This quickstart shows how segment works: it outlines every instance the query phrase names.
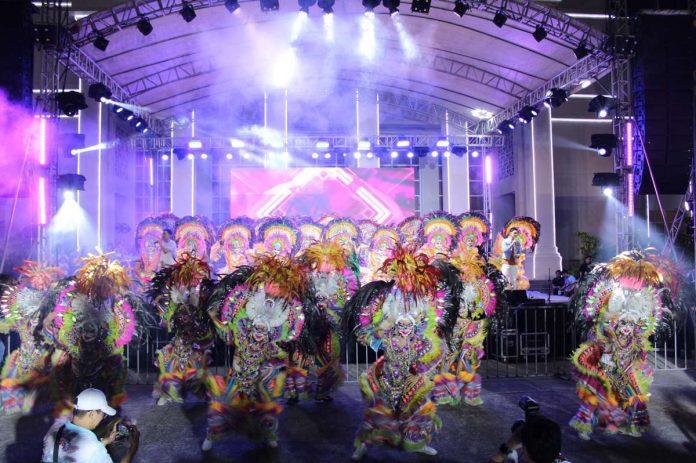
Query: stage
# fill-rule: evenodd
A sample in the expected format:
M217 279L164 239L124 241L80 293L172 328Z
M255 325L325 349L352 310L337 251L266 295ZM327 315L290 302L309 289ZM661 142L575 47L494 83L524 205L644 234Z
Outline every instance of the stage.
M696 397L693 392L696 373L692 371L661 371L656 373L649 407L652 423L650 430L640 439L620 435L614 436L601 435L589 442L581 441L567 425L578 404L573 381L547 377L484 379L482 396L485 404L478 408L465 407L456 409L441 407L438 412L443 421L443 429L434 439L432 444L440 453L434 457L407 454L379 448L370 449L364 461L381 462L399 461L408 462L486 462L508 435L511 424L524 416L516 404L521 396L528 395L540 402L542 412L561 424L563 435L563 454L574 463L664 462L676 463L692 461L696 448ZM217 443L209 455L204 456L199 448L205 433L205 405L201 402L190 402L181 407L175 405L157 406L151 398L149 386L129 386L125 414L137 420L141 433L141 446L135 461L183 463L203 461L208 462L301 462L305 463L350 461L354 433L360 422L363 406L356 383L346 383L335 395L332 403L305 402L286 408L280 418L279 447L273 450L255 446L242 436L230 436ZM41 441L51 421L45 416L20 417L4 417L0 418L0 426L5 432L0 435L0 459L8 463L39 461Z

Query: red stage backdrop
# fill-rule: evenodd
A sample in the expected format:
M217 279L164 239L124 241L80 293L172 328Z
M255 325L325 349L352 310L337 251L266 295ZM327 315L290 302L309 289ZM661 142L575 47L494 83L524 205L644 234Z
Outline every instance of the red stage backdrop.
M264 169L240 169L231 171L231 216L248 216L256 219L269 216L309 216L317 218L324 214L349 217L356 219L371 219L381 224L396 223L415 213L415 168L391 168L387 169L369 168L313 168Z

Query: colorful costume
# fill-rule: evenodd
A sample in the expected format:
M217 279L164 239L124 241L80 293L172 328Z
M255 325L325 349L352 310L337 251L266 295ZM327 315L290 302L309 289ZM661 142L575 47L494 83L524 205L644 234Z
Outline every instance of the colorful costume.
M319 339L314 340L317 347L315 355L298 361L300 354L297 350L293 354L294 364L310 370L310 375L317 378L311 388L317 400L329 400L331 392L339 386L345 376L340 364L340 340L339 335L343 309L348 301L358 288L359 284L355 274L349 267L344 249L335 243L314 243L300 256L309 273L309 280L313 286L320 318L318 327L312 329L310 335L318 335ZM297 379L293 373L299 368L291 368L288 374L288 381L292 378L294 383ZM295 396L302 392L300 387L296 389Z
M47 333L51 335L58 351L54 356L53 372L59 395L66 403L72 401L78 391L91 387L99 389L105 393L111 406L118 407L126 398L124 388L126 369L123 363L123 347L133 339L136 329L136 312L145 310L141 301L130 292L131 281L125 269L116 261L111 261L106 254L82 258L83 265L78 271L75 277L58 285L50 297L55 301L51 319L46 322Z
M313 221L308 216L297 220L298 225L297 227L300 233L300 240L299 253L301 253L311 245L322 240L323 225Z
M148 294L160 312L162 324L173 337L169 343L157 352L156 366L160 372L152 395L158 399L158 404L162 405L169 401L181 403L190 391L200 397L204 396L210 360L210 350L213 343L213 326L203 306L208 292L210 268L202 259L184 253L173 265L165 267L154 276Z
M511 218L496 238L490 262L499 268L508 281L507 289L520 290L529 289L529 279L525 276L524 263L527 252L532 252L540 236L541 226L537 221L529 217L520 217ZM516 236L510 235L514 228L517 232Z
M357 277L359 277L360 271L360 265L357 247L360 240L360 231L356 224L349 218L337 218L330 221L324 228L322 236L323 241L337 244L343 248L347 253L347 257L350 268L354 271Z
M253 226L251 219L245 218L237 218L228 221L220 229L218 236L218 241L211 247L211 261L216 262L220 260L220 254L224 254L225 266L219 270L218 274L225 275L231 273L238 268L250 264L249 257L251 248L254 241Z
M368 251L367 260L366 265L362 268L363 272L361 281L367 282L384 279L386 276L380 272L385 260L389 258L394 250L400 243L400 236L396 229L389 227L380 227L375 232L372 237Z
M571 358L577 382L577 392L582 404L570 424L586 440L594 430L638 436L650 425L647 405L650 395L649 388L652 381L652 371L648 357L651 347L650 337L663 319L670 312L664 307L670 303L667 290L662 288L662 281L668 278L661 273L655 265L646 259L643 253L633 251L618 255L607 264L597 266L583 282L573 300L579 320L590 325L586 342L580 345Z
M159 243L165 229L165 224L158 219L152 218L147 218L139 223L136 230L136 245L139 255L139 259L136 266L136 272L135 277L141 285L147 285L154 274L160 267L161 248Z
M285 257L295 256L299 243L299 234L291 220L280 218L266 218L258 228L257 237L257 244L254 248L254 251L257 255L266 254Z
M454 256L449 262L458 272L461 283L458 307L445 315L441 330L448 340L448 350L442 363L440 373L435 377L434 400L439 404L458 405L461 400L470 405L479 405L483 403L480 397L481 379L477 371L485 354L484 344L488 331L490 318L504 299L502 295L506 280L496 268L487 264L477 251Z
M422 220L419 235L420 252L422 252L432 259L438 258L443 259L449 258L458 240L458 232L457 219L453 216L445 212L440 211L427 214Z
M363 219L358 222L358 225L360 232L359 234L360 238L357 244L357 250L358 260L362 276L367 273L367 268L369 256L369 251L373 235L380 225L373 221L368 219Z
M0 300L0 333L7 333L11 330L17 331L20 337L20 346L9 355L3 367L0 386L0 409L6 414L21 412L26 414L32 410L40 387L48 382L50 373L50 363L51 349L46 344L41 332L43 317L41 309L42 302L51 286L63 275L62 270L56 267L43 267L36 262L25 261L23 265L16 269L20 275L18 284L11 284L0 289L2 296Z
M297 340L301 335L305 318L304 311L310 303L306 274L297 262L289 258L267 255L259 258L253 267L242 267L219 282L209 300L207 308L219 332L228 343L234 346L233 364L227 376L212 376L209 381L210 398L207 435L203 447L204 451L210 449L212 442L227 431L232 430L247 435L250 439L264 442L274 448L277 444L278 417L283 408L276 400L283 393L287 354L279 345Z
M439 364L445 347L437 328L441 316L453 299L442 282L443 273L431 264L425 254L416 254L413 248L398 247L391 258L385 262L382 270L392 280L372 282L362 287L351 300L346 308L345 327L348 331L354 328L359 342L384 354L360 378L360 388L367 406L362 424L356 436L354 459L360 459L367 450L367 445L386 445L408 451L416 451L433 455L437 452L428 445L442 423L436 414L436 406L430 399L433 383L431 377L434 370Z
M178 220L176 224L175 237L175 241L177 242L178 254L180 256L185 253L191 254L207 261L209 257L210 248L215 236L215 232L209 220L200 216L187 216Z
M457 252L461 254L467 254L472 252L472 250L476 250L490 240L490 224L483 214L472 212L467 212L462 214L458 217L459 235L459 239L457 245Z

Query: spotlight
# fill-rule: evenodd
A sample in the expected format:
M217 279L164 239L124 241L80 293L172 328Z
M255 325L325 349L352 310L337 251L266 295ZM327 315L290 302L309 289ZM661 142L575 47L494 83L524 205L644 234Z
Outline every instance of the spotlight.
M353 153L353 157L356 159L360 159L361 157L361 153L358 151L357 151Z
M410 146L410 142L408 139L402 138L397 140L396 145L399 148L406 148Z
M431 6L431 0L413 0L411 6L411 11L415 13L419 13L428 14Z
M97 82L98 83L91 84L88 89L88 96L98 102L103 102L112 98L112 91L105 85L101 83Z
M331 153L327 152L324 154L324 158L327 159L331 159L332 156Z
M330 144L329 142L324 140L321 140L316 142L315 147L318 150L324 151L330 149Z
M312 153L311 157L314 159L318 159L319 155L317 152L313 152L315 153Z
M94 46L98 49L102 51L106 50L109 44L109 42L102 34L98 34L93 43Z
M298 0L298 4L300 7L300 12L307 14L309 13L309 8L314 5L316 4L316 0Z
M146 17L141 17L141 19L137 22L136 26L139 31L140 31L142 35L146 36L150 34L153 30L153 26L151 25L150 20Z
M445 148L449 147L450 144L446 137L440 137L436 143L436 147L441 148Z
M76 115L79 111L87 108L84 95L75 91L71 91L65 92L56 93L55 98L59 108L65 115L72 117Z
M434 150L431 152L431 156L434 158L438 157L439 154L438 151Z
M611 110L615 108L615 103L614 99L606 97L602 95L598 95L590 100L588 104L588 112L594 112L598 118L606 118Z
M503 121L497 126L497 132L501 134L506 134L510 132L515 128L515 124L513 120L512 119L508 119Z
M375 156L374 155L371 151L367 153L366 156L367 159L371 159Z
M335 3L335 0L318 0L317 4L319 8L321 8L324 14L332 14L333 12L333 7Z
M201 153L200 157L204 160L208 159L208 154L206 153Z
M588 87L592 84L592 80L588 79L584 79L584 80L580 82L581 88L584 89Z
M451 156L451 152L448 150L444 152L443 155L445 158L449 158Z
M612 197L613 195L613 191L611 187L604 187L603 190L603 194L608 197Z
M538 115L538 109L533 106L524 106L518 114L518 118L519 122L525 123L529 123L532 119Z
M537 42L541 42L543 40L547 37L547 32L545 29L542 25L538 25L532 35L534 35L533 36Z
M238 149L243 148L245 147L245 143L241 140L237 139L231 139L230 142L232 148L236 148Z
M279 8L279 0L260 0L260 7L261 11L267 12L268 11L277 11Z
M63 197L65 201L75 200L75 192L71 190L66 190L65 192L64 190Z
M161 157L162 160L165 161L169 160L169 155L167 154L162 154Z
M493 113L489 111L482 109L476 108L478 109L474 109L471 111L473 116L479 119L490 119L493 115Z
M76 174L63 174L58 176L57 183L57 188L60 190L81 191L85 191L84 184L87 178L82 175Z
M392 151L390 154L391 158L394 159L398 157L398 152L396 151Z
M202 141L193 139L195 140L190 140L188 143L188 148L191 149L201 149L203 146Z
M369 140L363 139L358 142L358 151L369 151L371 148L371 143Z
M231 13L235 12L240 7L239 2L238 0L226 0L225 2L225 6L227 10Z
M577 59L579 60L585 57L589 54L589 50L587 48L585 43L583 42L578 45L573 51Z
M619 174L612 172L597 172L599 173L594 173L592 181L592 186L596 186L602 188L602 191L605 196L609 197L613 196L613 189L620 187L621 181Z
M414 157L414 153L410 151L407 154L407 158L412 159Z
M121 106L115 104L113 105L112 106L112 112L120 116L123 112L124 110L125 109Z
M564 89L558 88L552 88L547 92L545 96L544 105L548 108L557 108L561 106L565 102L569 99L567 93Z
M493 22L497 27L502 28L505 24L508 18L504 11L502 10L498 10L495 15L493 19Z
M225 156L227 160L229 160L233 159L233 154L231 153L227 153Z
M480 154L479 151L475 150L473 152L472 150L471 156L474 158L478 158Z
M375 8L380 5L381 0L362 0L362 5L364 6L366 14L373 13L374 8Z
M132 121L135 117L135 115L130 111L126 110L121 114L126 113L125 118L126 121Z
M188 159L190 160L194 160L195 158L195 157L193 153L189 153L187 156Z
M597 155L604 157L609 157L612 153L613 148L617 147L617 137L613 134L592 134L590 148L597 150Z
M470 8L470 6L462 1L463 0L456 0L454 7L452 11L459 17L463 17Z
M182 8L179 12L183 19L188 23L192 21L196 18L196 14L194 8L188 2L184 1L182 3Z
M242 155L244 159L250 159L251 155L249 152L245 151Z
M399 9L398 8L400 4L400 0L383 0L383 3L384 7L388 9L391 16L395 16L399 13Z

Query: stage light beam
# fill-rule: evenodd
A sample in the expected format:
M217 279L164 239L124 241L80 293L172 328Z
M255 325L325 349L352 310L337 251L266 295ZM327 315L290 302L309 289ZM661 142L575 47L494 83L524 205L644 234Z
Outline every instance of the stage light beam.
M375 57L377 48L375 22L374 15L363 16L360 20L361 28L361 35L359 45L359 50L363 57L370 61Z

